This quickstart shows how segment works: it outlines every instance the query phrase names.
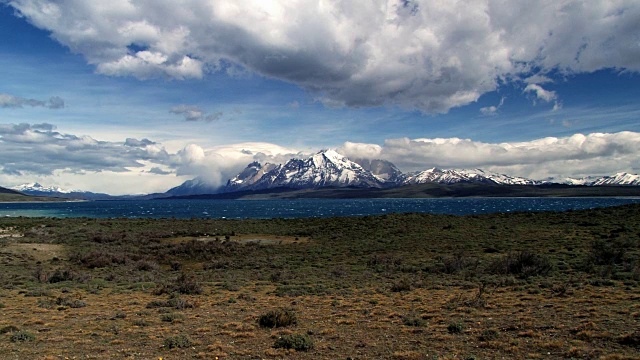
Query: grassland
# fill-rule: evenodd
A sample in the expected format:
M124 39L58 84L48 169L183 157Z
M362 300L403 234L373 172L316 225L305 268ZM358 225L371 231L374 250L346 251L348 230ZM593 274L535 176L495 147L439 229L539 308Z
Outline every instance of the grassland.
M11 359L351 359L640 359L640 206L632 205L605 209L556 213L524 213L465 216L410 214L326 219L200 220L0 218L0 359Z

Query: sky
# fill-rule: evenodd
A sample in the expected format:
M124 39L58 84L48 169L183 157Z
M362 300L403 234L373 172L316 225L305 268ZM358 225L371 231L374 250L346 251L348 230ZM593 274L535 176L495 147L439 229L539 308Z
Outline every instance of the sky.
M498 0L449 1L435 0L252 0L240 1L190 0L0 0L0 187L30 183L121 195L162 192L198 176L213 185L222 185L252 161L281 162L331 148L351 158L385 159L407 173L435 167L449 169L476 168L535 179L612 175L618 172L640 173L640 3L636 0L543 0L530 2Z

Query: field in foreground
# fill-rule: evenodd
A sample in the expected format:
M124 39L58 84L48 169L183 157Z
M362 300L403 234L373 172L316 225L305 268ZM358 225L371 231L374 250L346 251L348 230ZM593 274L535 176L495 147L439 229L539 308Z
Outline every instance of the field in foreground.
M640 359L640 205L613 208L559 213L520 213L461 217L413 214L324 219L225 220L71 219L8 218L0 220L0 359L226 359L534 359L538 358L613 359Z

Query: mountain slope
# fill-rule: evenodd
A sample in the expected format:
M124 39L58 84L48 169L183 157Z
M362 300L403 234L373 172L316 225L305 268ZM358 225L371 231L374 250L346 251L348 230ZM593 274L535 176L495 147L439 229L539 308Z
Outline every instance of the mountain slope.
M52 197L70 199L82 199L91 200L108 199L112 198L110 195L102 193L96 193L78 190L70 190L57 187L48 186L44 186L36 182L37 183L32 183L24 184L12 187L12 189L24 194L32 196Z
M224 191L257 190L280 188L289 188L296 189L330 187L380 187L384 184L371 173L358 164L332 150L325 150L317 153L305 159L291 159L284 164L278 165L267 171L256 164L251 165L242 173L229 182L229 187Z
M520 177L513 177L502 174L487 172L480 169L466 170L444 170L436 168L432 168L423 171L407 175L402 183L403 185L432 183L443 184L468 183L478 183L504 185L536 185L540 182Z
M197 177L186 181L180 185L172 188L167 191L162 195L171 196L186 196L190 195L211 194L216 193L220 191L220 187L212 186L201 177Z

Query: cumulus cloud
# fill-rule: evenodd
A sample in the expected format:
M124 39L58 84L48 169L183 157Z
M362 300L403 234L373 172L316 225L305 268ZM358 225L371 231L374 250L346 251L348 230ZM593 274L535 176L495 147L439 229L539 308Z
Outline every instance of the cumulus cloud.
M0 93L0 108L23 108L24 106L35 107L43 107L51 109L59 109L64 108L65 104L63 99L57 96L53 96L47 101L43 101L39 100L20 97L9 94L4 93Z
M598 0L582 2L572 0L512 1L493 0L463 1L369 0L340 1L288 0L211 1L207 0L110 1L108 5L76 0L8 0L9 4L34 25L51 32L53 38L86 58L100 73L117 76L133 76L143 79L160 76L177 79L202 78L206 72L225 71L232 74L244 70L293 83L303 87L329 106L369 106L390 105L416 109L429 113L447 112L450 108L476 101L482 94L495 90L499 83L529 78L532 84L542 84L546 75L553 71L570 74L609 68L640 72L637 35L640 31L640 4L634 0Z
M505 143L488 143L456 138L416 139L403 138L386 140L383 146L372 144L346 143L338 150L348 157L355 158L383 159L391 161L404 171L420 171L431 167L452 168L481 168L485 170L496 171L512 175L541 179L549 177L577 177L589 175L606 175L621 171L636 172L640 171L640 133L626 132L578 134L563 138L549 137L525 142Z
M147 139L141 140L130 138L123 143L100 141L88 136L78 136L55 131L55 125L45 124L0 124L0 172L8 174L25 175L29 174L50 175L57 171L66 171L79 173L87 171L98 172L104 171L119 172L128 172L130 168L144 167L143 161L151 161L161 164L169 161L170 155L159 145Z
M305 156L296 150L269 143L257 142L250 142L221 146L205 149L196 144L189 144L177 153L173 165L177 170L177 174L198 177L213 186L223 186L227 180L235 176L250 163L256 161L263 163L282 163L296 156Z

